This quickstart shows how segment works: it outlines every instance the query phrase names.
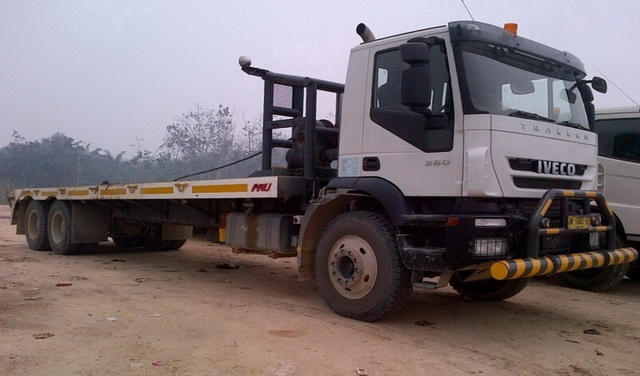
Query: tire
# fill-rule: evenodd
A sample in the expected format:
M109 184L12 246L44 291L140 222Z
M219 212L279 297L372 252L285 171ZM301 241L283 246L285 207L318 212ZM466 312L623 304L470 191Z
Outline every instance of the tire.
M637 280L636 281L640 280L640 265L637 261L631 264L630 264L629 268L626 274L626 276L633 280Z
M462 282L461 276L454 276L450 281L451 286L460 294L471 299L487 301L501 301L513 297L522 291L528 284L530 279L528 278L501 281L497 280L486 280L467 282Z
M54 253L62 255L72 255L78 253L82 245L81 243L71 243L71 208L65 201L55 201L51 206L48 217L48 236L51 249Z
M395 239L395 230L388 220L377 213L361 211L342 214L329 223L322 233L318 244L315 261L316 284L322 297L332 310L340 315L362 321L376 321L388 316L406 304L412 291L411 272L404 267Z
M38 251L47 251L51 249L48 237L48 215L50 206L50 202L42 201L31 201L28 205L25 214L25 222L24 224L26 240L29 248Z
M560 273L555 276L558 281L565 286L582 290L594 292L600 292L606 290L620 282L627 273L630 264L626 263L610 266L576 271L572 272ZM616 234L616 248L624 247L624 241Z
M143 241L143 246L147 249L153 251L161 251L176 250L182 247L186 243L187 239L167 240L161 240L157 238L148 238Z
M621 281L627 273L629 267L628 263L599 268L589 269L557 274L556 279L565 286L582 290L594 292L601 292L615 285Z
M115 236L117 237L112 237L112 241L119 247L126 248L143 247L143 240L140 236L126 237L119 237Z

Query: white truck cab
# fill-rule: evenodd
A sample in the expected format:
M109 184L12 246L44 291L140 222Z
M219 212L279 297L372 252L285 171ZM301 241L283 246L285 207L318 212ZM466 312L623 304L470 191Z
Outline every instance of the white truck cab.
M352 49L345 88L340 149L339 177L383 177L396 186L407 196L452 197L488 197L539 198L543 191L551 188L595 190L597 138L591 129L583 98L578 89L585 75L582 63L572 55L508 33L499 28L476 22L455 22L448 25L368 42ZM410 47L424 48L424 57L412 56L410 62L402 57L411 53ZM410 89L415 93L414 105L404 105L402 95L408 95Z

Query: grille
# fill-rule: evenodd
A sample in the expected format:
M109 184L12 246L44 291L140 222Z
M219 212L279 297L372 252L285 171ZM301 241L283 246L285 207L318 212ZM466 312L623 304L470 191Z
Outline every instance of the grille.
M538 160L527 159L515 158L511 158L509 161L510 166L513 170L522 171L530 171L537 172L538 166ZM577 164L575 167L575 176L583 176L588 166L584 165ZM543 160L539 162L544 162Z
M538 189L542 190L555 189L579 189L582 187L582 183L579 181L575 181L555 179L525 178L527 177L514 177L513 181L516 187L520 188L531 189Z
M273 106L291 109L293 108L293 86L281 84L274 84L273 101Z

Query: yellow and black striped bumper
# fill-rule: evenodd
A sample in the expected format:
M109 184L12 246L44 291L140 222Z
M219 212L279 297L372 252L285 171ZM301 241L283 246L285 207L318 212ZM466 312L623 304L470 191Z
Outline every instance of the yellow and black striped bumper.
M489 274L491 278L498 280L506 280L539 276L585 269L602 267L632 262L638 259L638 251L633 248L621 248L612 251L579 253L563 255L546 256L535 259L529 258L510 260L504 260L493 263L489 269Z
M632 262L638 260L639 254L637 250L633 248L622 248L611 251L598 251L560 255L546 256L538 258L527 258L489 262L472 267L468 267L460 270L474 270L465 280L466 282L485 279L508 280L533 277L593 268L596 268Z

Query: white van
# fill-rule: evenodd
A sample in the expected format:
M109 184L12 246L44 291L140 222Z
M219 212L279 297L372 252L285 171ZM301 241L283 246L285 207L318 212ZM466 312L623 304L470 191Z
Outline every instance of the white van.
M640 243L640 106L599 109L596 112L596 125L595 129L599 138L599 173L598 188L604 195L619 221L616 226L623 231L619 231L627 245L637 247ZM640 279L640 263L634 262L630 268L626 276L636 280Z

